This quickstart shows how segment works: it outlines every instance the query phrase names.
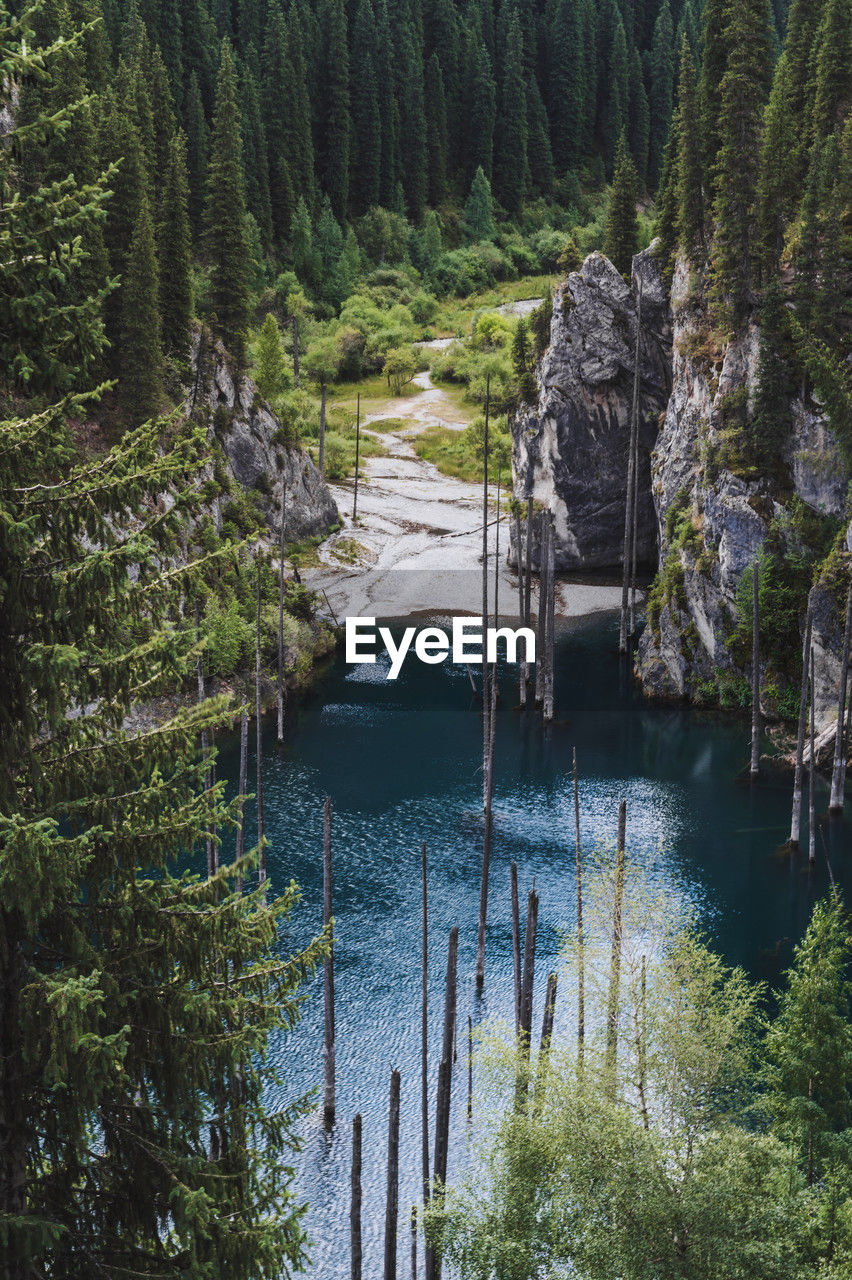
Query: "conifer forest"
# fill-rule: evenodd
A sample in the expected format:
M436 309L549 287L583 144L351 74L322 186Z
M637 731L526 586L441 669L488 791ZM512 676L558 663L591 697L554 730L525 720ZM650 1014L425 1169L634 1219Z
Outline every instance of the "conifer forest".
M852 1275L852 832L846 783L852 733L852 0L0 0L0 1280L404 1280L848 1280ZM473 659L447 637L462 618L501 635Z

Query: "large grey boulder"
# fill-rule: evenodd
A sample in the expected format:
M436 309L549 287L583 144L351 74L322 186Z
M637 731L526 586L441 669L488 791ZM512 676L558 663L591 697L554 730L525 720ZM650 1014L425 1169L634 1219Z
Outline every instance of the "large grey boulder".
M192 348L192 363L195 379L186 407L194 416L203 415L208 424L211 442L218 441L235 482L252 493L274 536L279 537L282 496L286 485L285 533L288 541L325 534L341 521L334 499L314 463L303 449L285 443L280 421L260 395L254 381L244 373L237 375L232 361L220 342L211 343L196 333ZM227 498L221 504L226 511Z
M514 493L519 497L533 496L553 512L556 537L556 567L561 570L592 570L613 568L621 565L639 283L643 294L640 342L638 555L641 562L656 565L657 523L651 493L649 457L655 443L659 419L666 406L670 385L670 331L665 288L650 249L634 257L632 287L628 285L607 258L598 252L589 256L579 272L571 273L555 292L549 345L537 369L538 401L518 414L513 425Z

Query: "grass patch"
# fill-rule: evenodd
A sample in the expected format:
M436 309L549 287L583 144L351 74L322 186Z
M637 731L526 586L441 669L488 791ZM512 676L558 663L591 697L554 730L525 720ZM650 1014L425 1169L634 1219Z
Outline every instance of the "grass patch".
M469 333L471 320L476 312L482 310L495 310L501 305L522 300L542 297L548 286L553 287L559 280L558 275L545 274L537 276L529 276L513 281L504 281L492 289L460 298L450 297L439 302L437 315L430 328L434 337L460 337Z
M336 418L329 415L325 441L325 477L327 481L338 482L354 475L356 446L356 435L355 426L339 426ZM363 474L360 467L360 463L365 457L383 456L385 452L383 443L362 431L360 441L359 460L359 475ZM318 465L319 446L317 440L303 441L314 463Z
M364 559L368 557L368 553L363 544L352 538L342 538L337 541L329 548L330 552L336 559L345 564L355 564L362 563Z
M410 440L418 457L435 465L442 474L468 482L479 482L482 477L482 461L477 457L474 441L469 431L459 431L434 424ZM489 476L492 483L496 483L497 473L495 464L492 460L489 465ZM508 483L509 475L507 468L503 466L502 475L504 484Z

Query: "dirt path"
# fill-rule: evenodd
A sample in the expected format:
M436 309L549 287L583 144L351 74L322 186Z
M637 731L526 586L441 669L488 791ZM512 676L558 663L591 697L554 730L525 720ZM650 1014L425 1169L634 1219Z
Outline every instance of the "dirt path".
M329 486L342 516L343 527L318 548L322 566L302 574L311 587L324 590L334 614L340 619L346 616L402 617L415 613L481 612L482 570L482 487L442 475L434 465L417 457L410 440L433 424L461 431L468 424L443 390L433 384L427 372L415 376L416 393L388 400L381 411L365 418L362 430L369 432L371 423L399 418L405 425L392 431L372 431L385 446L386 454L363 460L358 488L357 524L352 522L353 480ZM616 606L621 594L614 588L560 584L559 612L570 617ZM499 531L500 556L499 595L502 613L515 614L517 607L517 578L504 562L510 530L507 515L502 507ZM493 504L488 533L489 563L489 598L493 609L494 555L498 532Z

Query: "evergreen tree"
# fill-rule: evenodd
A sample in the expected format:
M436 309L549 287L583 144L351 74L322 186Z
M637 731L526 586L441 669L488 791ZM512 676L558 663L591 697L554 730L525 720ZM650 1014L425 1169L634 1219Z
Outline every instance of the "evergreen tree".
M496 230L493 214L493 203L490 185L481 165L476 171L464 209L464 224L469 238L474 242L478 242L495 238Z
M653 40L650 56L650 92L649 96L650 122L648 179L650 186L655 187L659 181L671 117L675 71L674 29L668 0L663 0L655 23ZM709 5L715 0L708 0Z
M426 201L428 181L426 140L427 136L426 116L424 106L423 64L415 26L407 19L401 21L397 36L397 63L398 67L397 86L400 135L405 141L402 157L402 175L407 212L414 222L420 222Z
M315 257L313 245L313 228L310 213L304 198L300 195L293 218L291 242L294 267L300 281L307 284L312 282L315 272Z
M171 141L169 162L162 202L163 225L159 239L160 288L159 292L162 342L164 352L185 358L189 349L192 307L191 262L191 239L188 209L188 188L185 136L180 132Z
M223 40L209 160L204 217L204 249L211 266L210 287L210 303L215 315L216 328L237 360L242 363L249 302L248 292L249 252L245 224L246 211L243 178L239 112L234 62L230 44Z
M208 131L199 86L197 74L193 72L190 77L186 96L185 119L185 128L187 141L187 162L189 189L189 205L191 224L195 234L200 230L204 203L204 187L206 178L208 159Z
M532 336L534 359L539 361L549 346L553 306L552 291L548 283L541 303L530 315L530 331Z
M805 938L796 949L777 1017L769 1028L766 1046L766 1104L782 1138L790 1144L809 1185L821 1177L832 1160L839 1157L847 1167L850 1161L847 1131L852 1125L852 1026L848 969L852 953L848 920L838 899L816 903Z
M432 207L441 204L447 193L448 151L449 138L448 133L447 104L441 64L436 52L430 58L426 69L425 90L425 101L427 134L428 200Z
M607 91L603 120L603 133L606 165L608 175L613 172L619 139L627 126L630 101L630 80L626 38L623 23L617 17L613 29L609 60L608 75L606 79Z
M703 31L700 82L700 96L702 116L702 130L705 147L705 164L710 173L720 146L720 140L718 127L721 108L721 86L728 60L727 21L726 16L727 0L705 0L703 18Z
M361 214L380 201L381 156L379 90L374 61L374 16L371 0L360 0L353 30L353 64L359 70L352 80L352 171L350 181L350 191L353 208Z
M684 39L681 52L679 87L678 189L679 225L682 242L690 253L704 254L704 152L701 134L700 110L694 66L688 41Z
M583 96L585 84L583 57L582 27L578 0L557 0L551 28L551 56L549 64L548 101L552 151L555 167L560 173L575 166L584 150L583 124L584 112Z
M422 268L425 274L429 276L441 256L443 249L440 226L436 212L432 209L427 212L424 222L422 236Z
M349 160L350 148L350 81L346 9L344 0L324 0L322 20L326 41L323 87L323 106L320 128L320 159L324 190L328 194L335 217L340 221L345 221L348 205Z
M148 181L143 152L135 124L111 90L103 95L103 112L100 134L101 153L106 161L117 166L111 181L113 193L108 203L104 234L111 276L118 280L123 276L130 244L139 209L148 198ZM121 321L122 304L119 290L115 290L105 299L104 316L107 337L112 346L110 353L110 366L117 369L117 344Z
M551 196L554 183L554 168L549 136L548 119L536 79L533 75L528 81L526 97L527 103L527 131L528 143L527 147L530 178L534 189L544 196Z
M376 39L375 60L377 80L383 89L379 96L381 153L380 174L380 204L388 209L393 205L400 172L400 126L398 106L395 93L389 92L389 86L395 83L395 52L386 0L374 0L374 9L376 24Z
M283 87L283 99L286 104L284 123L284 141L288 168L295 197L302 193L312 208L315 200L315 158L312 128L311 105L308 88L307 69L301 22L295 0L291 0L291 5L288 17Z
M796 123L792 114L792 86L788 56L784 50L776 66L772 89L766 109L758 170L757 201L757 217L761 274L770 279L779 268L785 230L793 216L798 203L797 178L799 144Z
M763 108L771 81L768 0L739 0L728 11L729 23L724 34L730 55L721 86L721 102L718 130L720 145L715 167L716 187L714 214L716 229L713 263L715 295L736 320L752 300L755 280L755 230L757 177Z
M785 349L784 299L776 279L766 292L760 315L760 348L750 434L755 464L763 472L770 472L779 464L792 424L790 408L791 388L789 353Z
M121 294L122 309L119 354L119 395L129 422L138 424L156 415L161 399L162 366L159 303L159 271L156 254L153 222L147 196L139 209L129 248Z
M269 179L268 153L265 127L262 118L258 88L250 67L246 64L243 68L241 83L241 133L244 176L247 208L256 220L264 250L269 251L273 240L272 209Z
M352 294L360 278L362 269L361 253L354 227L350 226L347 230L344 240L338 267L341 300L344 300Z
M816 35L813 71L814 90L812 123L813 137L826 138L839 122L841 112L852 105L852 0L826 0L823 15Z
M628 138L630 150L637 171L640 187L644 189L647 180L650 131L650 111L647 94L645 90L641 60L638 50L634 49L631 61L630 74L628 127Z
M253 376L259 392L264 399L271 402L287 388L288 374L281 335L277 320L272 313L267 313L258 338Z
M287 76L286 28L278 0L270 0L262 58L262 81L261 94L267 146L273 238L279 250L289 237L295 199L289 162L289 153L286 123L290 107L284 95Z
M466 152L467 165L471 178L480 166L489 180L493 171L494 149L494 134L496 123L496 88L489 56L484 44L479 43L475 52L475 57L470 65L471 75L468 97L467 129L468 141Z
M608 205L603 252L623 276L629 279L632 268L632 259L638 248L639 231L636 207L638 195L638 178L623 134L617 150L615 171Z
M535 404L538 393L538 388L534 373L534 364L530 341L528 323L524 317L520 317L517 322L512 345L512 359L518 398L522 404Z
M149 77L149 96L153 119L153 178L155 198L155 211L159 219L161 206L160 202L170 161L170 145L176 131L176 123L169 77L158 46L154 45L151 55Z
M342 301L341 286L339 268L343 245L343 234L332 210L328 196L324 198L313 239L315 251L318 257L319 269L318 292L320 298L330 309L338 309Z
M495 141L494 184L496 197L509 213L515 214L520 211L524 196L527 163L526 93L524 79L523 47L518 12L514 9L508 28L501 85L499 119Z

